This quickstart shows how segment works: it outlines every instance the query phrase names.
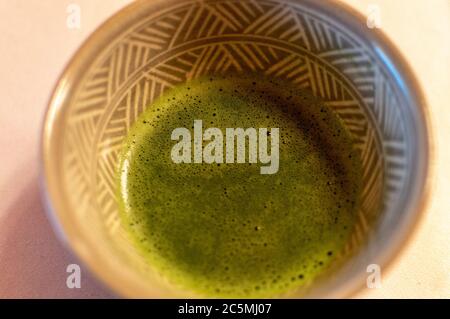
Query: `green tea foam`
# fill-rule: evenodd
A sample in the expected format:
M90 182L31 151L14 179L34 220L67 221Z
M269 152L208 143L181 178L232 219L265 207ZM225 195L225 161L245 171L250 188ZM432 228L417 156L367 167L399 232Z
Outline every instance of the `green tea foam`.
M119 198L122 220L147 262L176 287L207 297L273 297L310 285L318 276L332 267L347 241L356 221L357 199L360 191L362 171L359 155L354 148L349 134L336 114L316 98L287 84L255 77L229 76L197 79L171 89L151 105L140 117L130 131L121 153L119 177ZM279 128L279 168L276 174L261 175L259 163L174 163L170 157L175 142L170 137L174 129L182 127L193 131L194 121L201 119L205 128Z

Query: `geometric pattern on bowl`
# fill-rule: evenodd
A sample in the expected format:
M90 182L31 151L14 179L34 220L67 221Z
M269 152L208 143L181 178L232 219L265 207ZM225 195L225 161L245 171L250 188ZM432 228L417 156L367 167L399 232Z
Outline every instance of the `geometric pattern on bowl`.
M351 132L355 145L360 152L364 167L362 201L357 227L344 253L350 253L363 242L373 222L399 195L408 182L407 173L410 160L406 151L410 142L406 135L393 84L379 60L360 38L338 23L294 1L214 1L202 2L186 0L172 2L125 29L98 53L96 57L85 70L80 84L71 99L69 111L65 115L63 137L62 168L63 178L72 203L79 208L80 219L97 220L91 224L95 231L103 232L117 245L122 245L121 254L126 258L133 259L134 249L122 231L116 203L116 175L118 156L122 141L140 113L167 89L185 81L208 73L251 72L256 71L287 80L323 99L340 117Z

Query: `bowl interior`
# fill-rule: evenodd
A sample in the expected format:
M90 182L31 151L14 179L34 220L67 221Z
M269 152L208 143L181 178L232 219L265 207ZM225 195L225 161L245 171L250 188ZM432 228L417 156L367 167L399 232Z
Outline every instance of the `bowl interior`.
M300 89L306 89L322 99L336 112L350 132L363 162L363 186L358 222L351 239L340 257L354 274L363 272L369 263L382 263L380 252L396 230L402 231L406 215L411 213L406 206L409 198L421 189L421 174L408 174L415 170L421 170L426 157L423 141L426 133L420 111L410 99L408 82L397 71L389 52L361 32L366 23L345 12L332 14L335 3L319 4L307 1L196 1L173 1L139 2L129 7L105 24L82 48L64 74L54 95L47 122L48 129L44 138L47 183L51 200L68 241L85 262L102 278L119 293L129 296L185 296L186 292L172 291L144 261L122 228L116 201L117 189L116 174L119 154L124 137L140 114L166 90L188 80L207 74L217 74L258 72L293 83ZM314 288L293 294L315 294L320 285L328 285L325 294L333 294L332 282L336 285L350 273L335 271Z

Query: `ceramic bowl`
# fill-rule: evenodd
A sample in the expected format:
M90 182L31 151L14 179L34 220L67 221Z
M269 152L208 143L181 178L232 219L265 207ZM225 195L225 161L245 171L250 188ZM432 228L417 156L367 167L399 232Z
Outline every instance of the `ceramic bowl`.
M287 81L318 96L337 113L351 134L363 164L363 187L357 225L334 270L305 289L292 292L283 297L348 297L366 284L368 266L377 265L383 272L406 242L419 218L425 202L430 151L425 101L414 77L401 55L379 30L367 28L366 19L342 4L330 1L292 0L231 0L227 1L159 0L136 2L116 14L94 32L75 55L61 76L52 96L45 121L42 140L42 171L44 190L50 216L58 233L95 275L122 297L196 297L175 289L159 278L134 247L121 224L116 199L116 170L123 139L139 115L166 90L188 80L212 73L217 74L258 72Z

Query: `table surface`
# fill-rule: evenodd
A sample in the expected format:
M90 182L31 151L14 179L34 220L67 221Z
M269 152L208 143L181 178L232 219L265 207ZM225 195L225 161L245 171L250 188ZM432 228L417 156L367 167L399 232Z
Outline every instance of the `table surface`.
M0 147L2 158L0 175L0 298L24 297L75 298L105 298L114 296L82 268L82 289L67 289L66 284L66 265L79 262L57 240L46 218L39 194L37 158L41 123L49 96L61 71L79 46L103 21L131 1L127 0L14 0L0 0L0 29L2 36L0 40L0 95L2 99L0 106ZM377 4L381 11L381 28L397 45L413 68L424 90L430 111L434 136L435 154L432 163L435 173L431 200L424 214L423 222L402 254L387 273L382 273L382 287L378 289L364 289L354 297L365 298L428 298L433 297L450 298L450 197L448 191L450 184L450 148L446 145L450 140L450 114L447 107L450 100L450 0L405 0L401 1L377 0L344 0L365 15L370 4ZM78 4L81 9L81 29L70 29L66 27L67 7L72 3Z

